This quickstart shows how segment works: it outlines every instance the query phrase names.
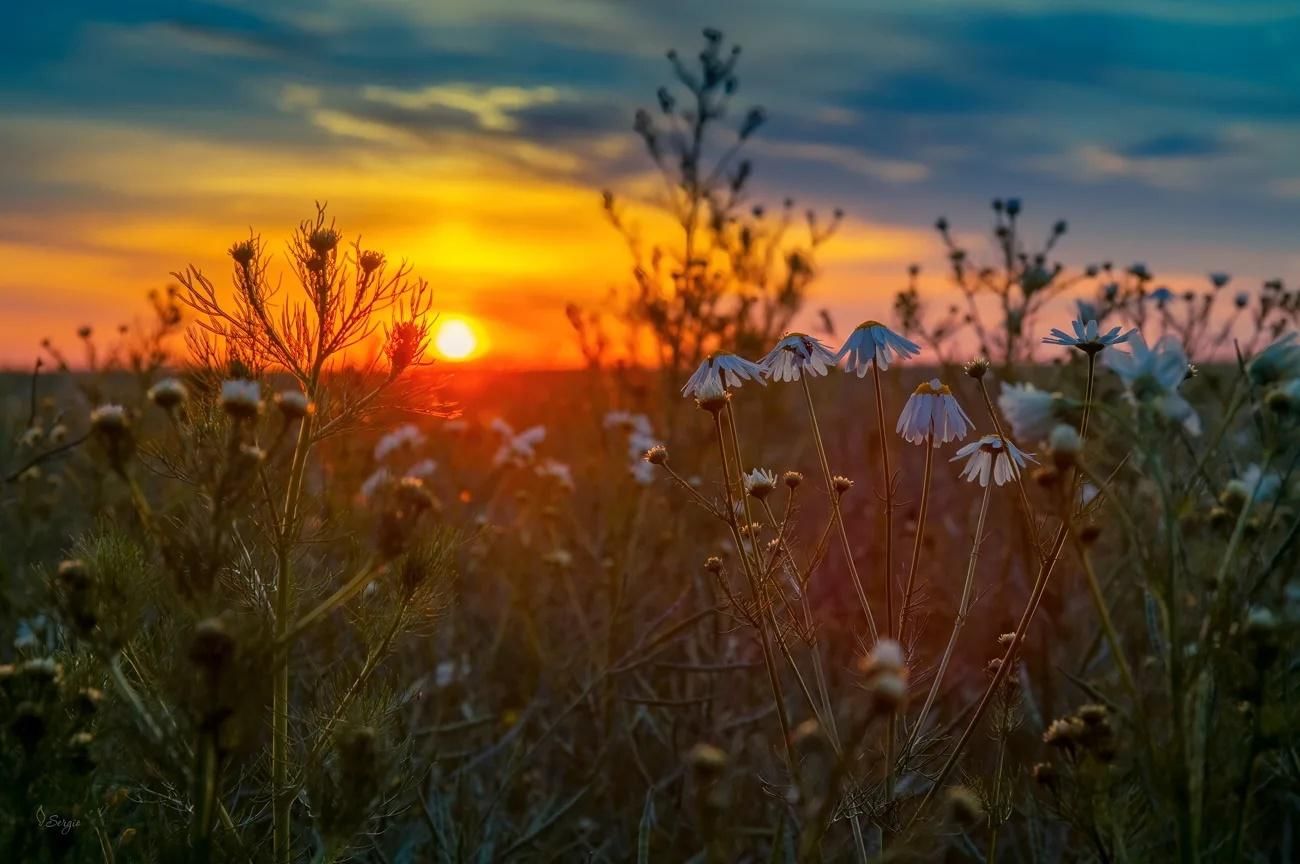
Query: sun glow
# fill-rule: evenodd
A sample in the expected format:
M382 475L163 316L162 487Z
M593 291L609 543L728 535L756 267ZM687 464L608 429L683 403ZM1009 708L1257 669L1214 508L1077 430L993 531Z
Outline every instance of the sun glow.
M439 323L435 337L435 346L439 354L446 359L456 361L467 359L477 352L479 345L479 341L474 331L466 321L461 319L446 319Z

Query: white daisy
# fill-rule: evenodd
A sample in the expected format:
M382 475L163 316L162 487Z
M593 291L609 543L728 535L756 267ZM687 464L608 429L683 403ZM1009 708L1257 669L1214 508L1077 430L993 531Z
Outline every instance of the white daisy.
M1045 439L1061 418L1058 414L1064 401L1060 394L1043 391L1028 383L1018 384L1004 384L998 399L999 408L1011 425L1015 435L1022 440L1039 441Z
M768 379L783 382L799 381L804 371L813 376L826 376L830 366L835 364L836 356L816 338L800 333L790 333L780 340L777 344L759 363Z
M1180 342L1173 336L1165 336L1152 348L1148 347L1142 335L1134 331L1128 340L1129 352L1118 351L1106 352L1105 363L1124 381L1130 400L1137 402L1145 401L1150 403L1168 419L1182 423L1189 434L1200 434L1200 421L1194 409L1178 391L1188 372L1188 360Z
M1086 352L1095 353L1106 347L1119 343L1125 342L1134 331L1122 332L1120 327L1114 327L1102 333L1096 318L1084 319L1080 317L1072 322L1073 335L1056 328L1051 329L1051 335L1042 339L1043 343L1068 347L1074 347ZM1084 310L1080 305L1081 316Z
M775 488L777 480L775 473L769 470L761 468L756 468L744 477L744 483L745 491L750 495L760 500L764 498Z
M836 362L847 356L845 371L864 377L875 363L883 371L888 369L892 355L905 360L919 353L919 346L876 321L872 320L860 324L850 335L834 358Z
M535 449L546 437L546 430L544 426L536 425L516 434L508 423L499 418L492 423L492 428L500 434L503 440L493 460L494 467L510 464L521 467L532 462L536 456Z
M433 459L424 459L411 466L405 473L405 477L426 478L430 477L436 472L437 464Z
M392 476L386 467L380 467L371 474L363 483L360 490L361 495L363 499L373 499L379 491L388 485L392 481Z
M550 480L567 491L573 491L575 486L571 470L568 465L551 458L547 458L537 465L534 470L536 475L540 478Z
M376 462L381 462L394 453L408 448L413 449L424 443L425 437L415 425L407 423L400 426L382 437L375 446L373 455Z
M960 448L950 462L969 457L959 476L971 482L978 482L983 487L987 486L991 475L996 485L1000 486L1017 477L1027 461L1036 462L1032 454L1021 451L1011 442L997 435L987 435Z
M91 427L98 432L103 432L115 433L125 430L129 424L129 418L124 407L117 404L103 404L93 409L89 416Z
M710 354L692 375L682 390L683 396L699 398L699 391L709 381L709 392L713 391L715 384L724 389L740 387L743 381L751 380L765 385L762 368L757 364L736 355L728 353Z
M932 438L934 447L965 437L972 423L953 395L949 386L935 378L920 384L909 397L900 415L895 431L912 444L923 444L928 437Z

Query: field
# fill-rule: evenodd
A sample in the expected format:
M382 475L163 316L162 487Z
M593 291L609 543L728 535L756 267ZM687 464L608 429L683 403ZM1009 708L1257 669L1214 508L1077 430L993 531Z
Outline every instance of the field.
M1300 847L1300 292L1275 277L1248 288L1223 271L1157 281L1145 263L1061 264L1069 222L1029 219L1019 197L992 200L985 239L940 216L922 244L907 219L858 222L842 211L760 203L749 155L817 162L818 202L842 171L892 189L953 168L987 126L1019 139L1054 122L1014 123L1002 93L944 147L938 116L963 115L967 90L928 78L944 51L885 31L901 97L857 94L922 142L916 162L857 148L867 112L806 100L800 78L858 57L862 47L795 64L788 44L765 44L788 68L765 78L811 137L754 144L769 115L738 88L739 46L707 27L690 54L667 53L666 84L612 137L609 77L639 69L644 45L584 54L597 4L489 32L513 46L490 57L458 28L433 84L412 91L371 84L357 50L378 32L390 77L432 49L387 50L419 26L374 3L375 31L329 23L340 9L312 9L298 41L247 6L230 32L182 22L85 28L144 58L155 41L190 39L185 55L257 69L256 85L140 72L140 106L159 81L170 87L148 115L219 118L223 148L186 141L194 162L169 176L159 138L118 128L87 146L147 146L91 193L75 184L114 160L71 156L42 174L40 144L18 148L22 218L0 217L40 249L6 255L28 294L4 298L3 325L23 328L58 280L99 284L103 247L151 245L136 216L173 244L192 242L204 217L237 225L270 194L323 175L350 178L343 198L394 236L441 243L450 268L426 281L414 263L369 247L333 206L205 250L164 248L181 262L135 324L111 333L74 319L0 377L0 862L35 862L781 862L1297 862ZM1295 147L1215 114L1210 139L1178 131L1110 153L1081 140L1084 199L1113 235L1146 218L1111 199L1117 177L1161 196L1192 195L1198 160L1221 157L1230 191L1212 201L1214 252L1232 236L1267 245L1298 181L1274 176L1259 214L1231 203L1256 177L1250 147L1272 158ZM827 248L859 246L830 261L857 279L895 244L935 254L853 294L884 320L845 321L845 294L822 293ZM48 213L109 189L132 199L102 236L85 223L45 237ZM509 63L556 75L592 63L602 88L506 86ZM482 272L512 281L474 319L439 306ZM202 91L276 106L273 121L241 123L187 96ZM533 365L493 372L476 354L487 321ZM1009 44L1110 55L1052 32L952 55L1001 61ZM1123 123L1068 89L1073 135ZM1066 167L1036 138L1023 154L993 153L1042 175ZM348 143L316 163L286 117ZM1137 60L1085 83L1125 81L1167 55L1144 44ZM180 186L207 170L191 219L175 218ZM404 228L413 211L452 217L445 235ZM264 71L289 57L310 70L320 88ZM331 76L324 46L342 33L344 72ZM1229 67L1232 101L1265 101ZM610 259L621 268L604 301L594 293ZM426 196L383 205L385 182ZM430 127L459 122L444 154ZM233 139L255 131L270 138L240 152ZM1021 19L999 10L983 38ZM557 225L579 196L593 212ZM534 42L567 34L549 61ZM1164 199L1170 221L1202 215ZM1209 75L1182 84L1213 99ZM1174 36L1219 18L1199 11ZM411 165L449 175L410 181ZM304 149L262 159L289 139Z

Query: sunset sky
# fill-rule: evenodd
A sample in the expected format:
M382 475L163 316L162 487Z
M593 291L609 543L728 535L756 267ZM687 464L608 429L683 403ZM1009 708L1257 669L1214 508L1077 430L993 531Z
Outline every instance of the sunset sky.
M1170 0L915 0L906 4L827 0L795 3L463 0L220 0L52 0L7 8L0 50L0 364L27 364L46 333L63 342L81 322L108 327L144 311L143 294L189 262L225 278L225 248L253 227L280 245L316 200L327 201L345 231L410 262L434 285L443 314L468 320L486 340L486 360L503 365L564 365L577 357L562 310L569 299L594 302L627 280L627 254L601 215L599 189L642 189L648 165L630 121L669 77L663 50L698 51L700 27L713 24L743 45L739 105L762 104L771 119L754 141L756 199L847 210L846 227L821 258L826 269L811 307L829 307L844 324L888 314L889 297L913 259L932 266L928 288L942 290L933 218L944 213L962 232L982 231L994 196L1021 196L1029 224L1044 231L1059 216L1072 225L1061 256L1069 264L1143 261L1171 287L1198 284L1208 270L1229 270L1241 289L1273 276L1300 278L1300 5L1294 2Z

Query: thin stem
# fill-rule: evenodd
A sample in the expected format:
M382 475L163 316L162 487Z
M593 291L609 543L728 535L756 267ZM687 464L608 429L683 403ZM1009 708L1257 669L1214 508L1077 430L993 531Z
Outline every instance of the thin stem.
M901 644L906 644L906 628L910 618L910 608L921 554L929 504L934 454L933 435L928 433L924 443L925 451L925 458L921 500L919 509L912 553L902 603L899 611L898 640Z
M845 558L855 590L868 625L871 638L874 643L878 638L877 629L863 585L855 564L850 543L844 523L839 497L835 490L831 472L817 418L809 384L806 375L801 375L800 379L803 385L813 435L832 508L835 523L838 529Z
M886 605L885 630L884 636L891 639L893 632L893 591L892 568L893 518L893 479L884 410L884 405L879 366L873 362L872 367L878 423L878 433L885 491L884 524L884 568Z
M968 615L974 584L974 579L984 534L984 529L993 483L985 486L968 561L968 565L958 609L947 645L907 744L909 750L924 726L925 720L935 700L955 649L958 637Z

